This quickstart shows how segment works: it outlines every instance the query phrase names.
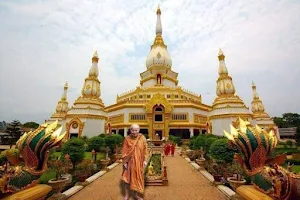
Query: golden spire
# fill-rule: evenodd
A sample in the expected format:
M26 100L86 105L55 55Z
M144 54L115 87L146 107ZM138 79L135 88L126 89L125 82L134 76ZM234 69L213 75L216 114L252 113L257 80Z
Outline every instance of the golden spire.
M256 90L256 86L253 80L252 83L252 87L253 95L253 99L259 99L259 98L258 94Z
M95 61L97 64L99 59L98 54L96 50L94 54L93 55L92 60L93 64Z
M251 104L251 109L253 113L253 114L257 114L261 115L260 114L265 112L264 106L262 102L259 98L258 94L256 90L256 86L253 80L252 82L252 86L253 96L253 100Z
M160 17L161 15L161 11L159 6L159 4L156 12L157 16L156 27L156 36L154 42L154 44L150 47L152 48L156 46L161 46L166 48L166 44L165 46L162 36L162 30L161 17Z
M219 50L218 56L219 62L219 70L218 72L220 76L227 76L228 74L228 72L227 68L225 64L225 56L222 50L220 48Z
M234 96L235 92L235 88L233 84L232 78L228 75L228 71L226 66L225 63L225 56L222 50L220 48L219 50L218 56L219 62L219 67L218 74L219 72L219 77L217 81L217 95L220 96Z
M64 86L64 90L63 94L61 98L61 100L67 100L67 94L68 86L68 82L66 82Z
M56 113L65 113L69 110L68 106L67 95L68 86L68 82L66 82L64 86L64 91L62 95L61 100L58 101L56 109Z

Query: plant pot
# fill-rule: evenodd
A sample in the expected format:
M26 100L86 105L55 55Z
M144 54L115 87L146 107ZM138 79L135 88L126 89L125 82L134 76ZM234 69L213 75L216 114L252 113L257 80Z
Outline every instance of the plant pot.
M101 166L102 166L104 170L108 171L107 167L108 163L109 165L110 159L102 159L100 160Z
M62 189L66 186L68 182L68 178L66 177L62 177L61 179L57 180L54 178L49 180L48 183L52 188L52 189L54 192L55 193L60 193Z
M205 159L203 158L199 158L201 159L196 159L196 163L200 166L200 169L204 169L205 161Z
M244 179L238 181L233 179L236 179L233 177L228 177L227 180L232 188L233 188L235 192L236 190L239 186L244 185L246 184L246 180Z
M222 184L222 177L224 176L220 175L213 175L214 179L214 183L217 184Z
M82 174L78 174L78 176L77 177L79 182L85 182L85 181L88 177L88 175L83 173Z

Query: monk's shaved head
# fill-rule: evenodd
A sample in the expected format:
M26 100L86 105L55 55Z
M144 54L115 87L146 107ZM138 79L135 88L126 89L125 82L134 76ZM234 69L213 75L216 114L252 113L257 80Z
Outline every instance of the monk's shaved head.
M137 124L132 124L130 128L133 129L140 129L139 125Z

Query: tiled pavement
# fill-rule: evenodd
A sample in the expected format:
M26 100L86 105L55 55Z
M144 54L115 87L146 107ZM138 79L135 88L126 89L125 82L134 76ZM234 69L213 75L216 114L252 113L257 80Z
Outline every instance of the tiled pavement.
M215 187L200 173L185 160L177 154L173 157L166 157L165 161L167 165L167 169L169 182L169 186L146 186L144 198L146 200L221 200L225 198L221 192ZM68 199L73 200L122 200L124 193L120 181L122 166L119 165L113 169Z

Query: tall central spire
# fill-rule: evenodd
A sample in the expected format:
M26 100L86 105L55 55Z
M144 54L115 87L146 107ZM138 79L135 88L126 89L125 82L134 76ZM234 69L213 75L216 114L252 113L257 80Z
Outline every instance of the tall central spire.
M167 47L164 43L162 36L162 32L161 15L161 11L159 5L156 12L157 16L156 27L156 35L153 45L152 44L151 48L158 46L164 47L165 48Z
M157 16L156 29L156 35L162 35L162 29L161 20L160 15L161 17L161 11L159 6L159 4L156 12Z

